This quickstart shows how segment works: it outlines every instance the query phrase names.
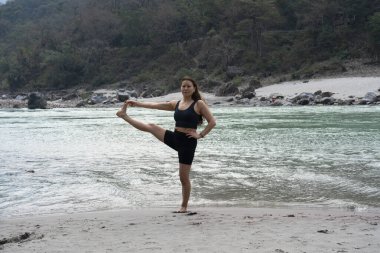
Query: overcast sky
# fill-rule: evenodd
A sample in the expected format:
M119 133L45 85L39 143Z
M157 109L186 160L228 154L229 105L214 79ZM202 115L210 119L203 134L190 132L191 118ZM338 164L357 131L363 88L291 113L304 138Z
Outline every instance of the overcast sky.
M0 3L4 3L8 0L0 0Z

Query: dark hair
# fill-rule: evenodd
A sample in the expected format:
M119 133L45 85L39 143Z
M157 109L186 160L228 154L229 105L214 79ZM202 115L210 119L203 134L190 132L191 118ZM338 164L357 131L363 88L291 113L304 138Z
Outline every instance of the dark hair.
M201 100L205 102L206 102L205 100L200 93L198 84L192 78L188 76L184 76L181 80L181 84L184 81L190 81L193 85L195 89L194 93L193 93L191 98L195 101ZM198 124L199 125L201 125L203 122L203 117L201 116L199 121Z

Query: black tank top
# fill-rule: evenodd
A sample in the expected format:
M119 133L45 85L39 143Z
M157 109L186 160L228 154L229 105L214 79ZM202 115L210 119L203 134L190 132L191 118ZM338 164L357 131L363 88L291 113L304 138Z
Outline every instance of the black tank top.
M190 128L197 129L198 124L201 119L201 115L197 114L194 109L195 101L185 110L179 110L179 105L180 101L178 101L176 105L174 114L174 118L176 122L176 127Z

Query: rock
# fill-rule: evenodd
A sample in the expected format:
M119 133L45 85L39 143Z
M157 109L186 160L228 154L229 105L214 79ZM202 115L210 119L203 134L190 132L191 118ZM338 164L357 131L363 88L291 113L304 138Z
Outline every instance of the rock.
M118 91L117 93L117 97L118 101L123 102L124 102L130 98L130 94L128 92Z
M227 102L233 102L234 100L234 98L230 98L225 101Z
M28 95L28 108L31 109L46 109L47 105L47 103L42 94L38 92L33 92Z
M231 79L237 76L243 75L244 73L244 72L240 67L234 66L228 66L227 69L226 73L227 77Z
M235 103L240 104L249 104L249 99L247 98L243 98L236 101L238 102Z
M310 104L310 100L306 98L301 98L303 99L298 100L296 103L300 105L306 105Z
M83 101L79 101L81 102L77 103L75 107L84 107L86 103L84 103L86 102L82 100Z
M354 98L348 98L350 99L346 99L345 102L346 105L350 105L354 104L355 100Z
M138 98L138 95L136 91L134 90L130 91L128 91L128 92L130 96L130 97L137 98Z
M273 93L269 95L269 98L272 99L284 99L284 95L283 95L279 93Z
M284 105L282 100L276 100L274 101L269 105L274 106L283 106Z
M222 103L218 101L219 102L214 102L213 105L218 105Z
M107 100L107 97L106 97L101 94L97 94L93 96L92 96L88 102L88 103L92 105L101 103Z
M314 94L310 93L302 92L304 93L302 93L291 99L292 102L301 105L307 105L314 101Z
M378 94L375 92L367 92L363 99L364 100L369 101L367 102L371 104L377 102L378 100Z
M242 98L252 99L252 98L256 96L256 93L253 91L247 91L249 92L245 92L242 94Z
M104 101L103 100L102 104L109 105L110 104L114 104L114 102L112 100L108 99Z
M1 96L1 99L8 99L8 95L4 94Z
M321 92L323 91L319 90L315 92L314 91L314 95L317 95L315 96L320 95L323 93Z
M259 101L263 102L268 100L268 99L264 97L260 97Z
M308 83L309 81L310 80L305 80L301 83Z
M314 97L314 101L316 104L320 104L322 99L322 96L321 95L317 95Z
M28 96L22 95L17 95L15 99L16 100L21 100L19 101L23 100L25 100L29 97Z
M364 99L360 99L358 102L359 105L367 105L368 103L368 101Z
M62 100L66 101L67 100L72 100L78 98L78 95L74 93L70 93L72 94L68 94L62 97Z
M321 103L325 105L333 105L335 101L336 100L332 97L324 97L321 99Z
M234 96L238 94L239 93L239 89L237 88L235 84L231 83L228 83L223 85L217 90L215 95L218 96Z
M323 92L320 94L322 98L326 97L330 97L335 93L330 92Z

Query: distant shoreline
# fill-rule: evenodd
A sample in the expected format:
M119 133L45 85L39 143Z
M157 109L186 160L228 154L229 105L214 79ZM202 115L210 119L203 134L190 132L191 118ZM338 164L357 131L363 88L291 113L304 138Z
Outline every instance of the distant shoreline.
M356 100L357 105L367 92L374 92L380 95L380 77L376 76L372 77L350 77L320 78L316 79L292 81L276 83L255 89L256 94L255 98L242 100L238 99L234 96L224 96L220 97L210 93L202 93L209 105L229 106L227 105L267 106L272 105L270 96L275 93L279 96L283 96L285 101L289 101L293 98L302 93L313 93L319 91L332 93L332 97L337 101L348 99ZM113 108L120 107L122 103L116 100L117 90L107 89L92 90L92 94L100 94L112 100L112 103L104 104L99 104L89 105L85 100L77 98L68 100L60 99L48 101L48 108L75 108L78 103L82 102L82 107L95 108ZM6 98L0 99L0 108L26 108L28 101ZM162 101L177 100L181 98L180 91L162 96L149 98L136 98L141 101ZM291 105L288 103L284 103L280 105ZM380 104L380 101L377 101L376 105Z

